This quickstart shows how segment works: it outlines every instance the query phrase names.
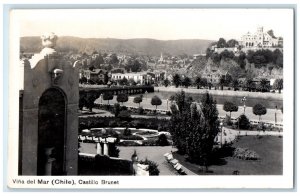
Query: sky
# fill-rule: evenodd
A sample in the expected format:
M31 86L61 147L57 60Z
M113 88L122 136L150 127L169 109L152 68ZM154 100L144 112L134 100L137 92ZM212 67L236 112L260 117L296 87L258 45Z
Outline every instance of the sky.
M53 32L59 36L73 36L85 38L119 38L123 39L138 38L150 38L162 40L191 39L200 39L217 40L221 37L228 39L235 39L239 40L241 36L249 31L253 33L259 26L263 26L265 31L273 29L275 36L283 36L284 32L284 27L287 20L291 20L291 10L283 9L110 9L68 10L64 9L60 10L43 10L15 10L11 12L12 17L19 23L20 36L39 36L46 32Z

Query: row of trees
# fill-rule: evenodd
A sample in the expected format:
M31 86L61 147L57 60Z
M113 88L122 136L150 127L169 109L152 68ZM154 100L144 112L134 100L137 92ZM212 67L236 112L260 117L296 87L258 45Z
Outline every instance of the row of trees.
M261 120L261 116L266 114L267 112L267 111L266 107L261 104L256 104L252 109L253 114L258 115L259 117L259 121ZM238 110L238 106L234 103L226 101L223 106L223 110L230 113L229 117L230 117L231 120L231 112L237 112Z
M81 93L80 96L79 105L79 109L81 110L84 108L82 107L87 107L90 111L91 112L94 105L95 100L99 98L100 95L97 93L90 92L88 93ZM128 101L128 94L126 94L122 93L117 95L116 99L118 103L122 103L123 106L125 104L123 103ZM109 101L113 100L114 96L112 92L109 91L102 94L102 99L108 102L106 103L109 105L110 105ZM162 104L162 101L158 96L154 95L151 99L151 105L155 106L156 107ZM139 105L140 108L140 104L143 100L143 96L141 95L139 96L138 96L133 99L133 102Z
M283 79L276 79L272 87L271 88L270 81L266 79L262 79L259 81L254 81L250 78L245 78L247 79L243 82L239 81L238 79L234 79L229 75L222 75L218 84L213 84L219 86L222 91L224 86L225 86L233 88L233 90L238 90L240 87L250 92L251 91L269 92L271 89L276 90L280 93L283 88ZM201 87L206 87L210 88L214 85L205 78L200 78L202 77L198 76L193 80L185 75L183 78L178 74L174 74L172 82L175 86L177 89L179 86L183 86L187 88L190 86L196 86L198 90ZM163 83L165 87L169 86L171 83L168 79L164 79Z

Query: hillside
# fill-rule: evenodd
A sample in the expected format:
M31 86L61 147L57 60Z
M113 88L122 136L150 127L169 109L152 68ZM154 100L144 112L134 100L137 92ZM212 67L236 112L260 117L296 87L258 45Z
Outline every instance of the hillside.
M164 41L165 40L145 39L123 39L101 38L82 38L66 36L58 38L57 45L57 50L62 51L68 52L72 51L77 52L85 52L90 53L95 50L103 52L110 52L130 54L151 55L159 56L161 52L162 53L168 53L172 55L177 55L185 53L191 55L198 53L205 52L206 48L214 41L209 40L191 39L174 40L170 40ZM26 53L39 52L42 48L41 44L40 37L21 37L20 42L21 47L21 51L24 51Z
M256 68L255 67L253 63L252 64L247 61L246 62L246 71L240 68L240 66L232 59L227 58L225 59L221 59L219 63L214 63L211 59L211 58L206 59L206 57L202 57L200 58L195 60L185 69L181 70L180 74L186 74L190 77L194 77L198 75L202 75L205 71L205 70L209 68L210 69L212 68L220 70L224 72L228 72L229 74L235 78L244 77L246 77L247 73L246 74L247 70L252 76L252 77L265 78L282 78L283 74L283 69L281 68L276 67L273 63L269 63L266 67ZM273 69L269 69L268 67L274 67Z

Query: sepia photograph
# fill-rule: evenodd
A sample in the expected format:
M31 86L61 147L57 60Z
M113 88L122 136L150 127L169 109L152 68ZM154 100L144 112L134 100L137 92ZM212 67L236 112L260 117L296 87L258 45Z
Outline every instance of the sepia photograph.
M173 9L15 9L10 11L9 43L10 47L9 72L10 76L9 109L8 185L12 188L124 188L128 187L139 188L284 188L293 186L294 96L294 9L288 8L275 9L269 8L209 9L203 8ZM229 178L233 183L223 184ZM251 179L251 183L246 183L246 179ZM162 184L167 178L169 183Z

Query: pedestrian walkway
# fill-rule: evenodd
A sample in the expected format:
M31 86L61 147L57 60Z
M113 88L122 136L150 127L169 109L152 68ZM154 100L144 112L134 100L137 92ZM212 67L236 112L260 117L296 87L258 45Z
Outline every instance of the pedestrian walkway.
M283 132L273 131L258 131L236 130L225 127L223 127L221 132L219 132L216 138L216 141L219 142L221 141L221 137L222 139L222 144L233 142L236 138L238 136L258 136L256 135L263 136L268 136L266 135L273 136L283 136ZM222 138L221 136L222 133Z

